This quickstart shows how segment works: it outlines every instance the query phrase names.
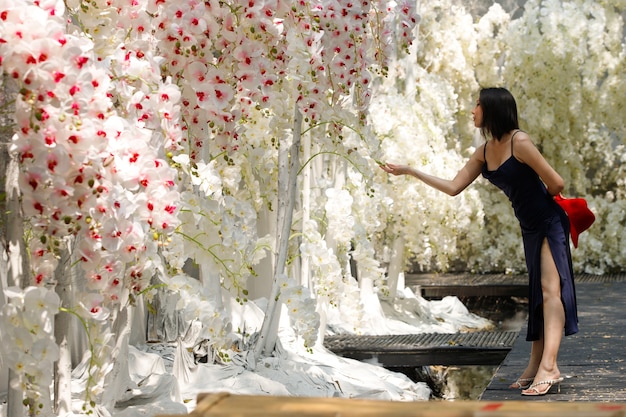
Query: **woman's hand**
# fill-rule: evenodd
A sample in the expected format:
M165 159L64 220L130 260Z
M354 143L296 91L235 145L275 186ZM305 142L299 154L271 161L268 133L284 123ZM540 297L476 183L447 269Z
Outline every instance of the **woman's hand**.
M386 172L393 175L406 175L411 173L411 169L409 166L405 165L398 165L389 163L382 165L381 163L380 167Z

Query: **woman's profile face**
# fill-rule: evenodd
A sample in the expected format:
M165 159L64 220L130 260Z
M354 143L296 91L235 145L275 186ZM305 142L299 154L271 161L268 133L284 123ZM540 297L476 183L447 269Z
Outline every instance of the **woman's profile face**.
M482 127L483 119L483 111L480 102L480 100L477 100L474 109L473 108L472 113L474 124L474 126L478 128Z

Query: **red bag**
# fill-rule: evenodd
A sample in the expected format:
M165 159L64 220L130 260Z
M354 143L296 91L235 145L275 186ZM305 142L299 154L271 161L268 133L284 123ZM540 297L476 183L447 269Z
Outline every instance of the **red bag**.
M577 248L579 235L590 227L595 222L595 216L592 211L588 208L586 200L583 198L565 198L560 194L554 197L554 200L561 206L568 216L570 223L570 230L571 238L575 248Z

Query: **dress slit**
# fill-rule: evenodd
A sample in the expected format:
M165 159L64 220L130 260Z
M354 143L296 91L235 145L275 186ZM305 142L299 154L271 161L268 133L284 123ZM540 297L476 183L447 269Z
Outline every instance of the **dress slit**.
M570 249L568 242L569 236L569 230L564 230L563 223L558 217L546 222L546 230L523 233L529 277L529 316L526 340L531 341L539 340L543 332L543 317L542 310L543 298L541 282L541 248L544 240L546 238L558 272L560 281L561 300L564 306L565 318L565 335L570 335L578 332L578 324L575 291Z

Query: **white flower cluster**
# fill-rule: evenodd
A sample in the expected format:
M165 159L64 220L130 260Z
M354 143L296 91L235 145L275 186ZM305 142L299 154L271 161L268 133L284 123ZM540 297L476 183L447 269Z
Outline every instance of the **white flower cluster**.
M311 272L312 288L317 297L334 306L338 304L340 295L343 291L344 287L343 280L343 270L333 250L328 247L325 241L318 231L316 222L310 220L305 223L303 228L305 239L300 248L301 257L308 259Z
M444 178L453 178L466 157L448 148L445 138L453 134L454 104L454 92L441 80L416 67L415 75L421 78L419 94L414 98L410 93L396 92L393 85L385 84L381 92L374 101L372 107L372 123L383 138L382 146L385 151L387 161L408 164ZM426 269L447 269L452 261L459 257L462 249L474 241L481 228L483 209L476 190L471 190L453 199L408 177L389 177L389 188L380 190L387 205L389 222L386 231L390 237L401 236L405 239L408 258L416 263L415 267ZM439 91L439 95L433 94L432 91Z
M320 318L319 314L316 310L317 306L315 299L311 297L309 288L294 284L295 280L289 279L284 275L279 278L280 291L279 299L286 308L289 316L292 327L296 335L302 338L305 348L310 350L314 346L317 339L320 322Z
M607 215L614 209L618 214L624 197L625 156L623 110L626 105L626 80L624 76L623 6L588 0L566 2L529 0L514 18L495 3L484 16L473 18L460 1L447 0L421 3L418 41L415 45L418 60L398 60L392 68L398 76L382 84L371 107L371 118L375 129L382 138L386 161L408 163L445 178L452 178L483 139L476 136L469 112L477 97L479 87L506 86L517 99L522 129L528 131L540 150L566 181L566 196L585 196L597 217L596 223L580 238L584 242L573 253L576 270L598 273L620 270L625 261L622 249L625 223L617 216ZM410 180L391 178L393 188L383 194L394 201L389 207L390 224L385 233L391 238L399 234L406 239L408 255L423 269L447 269L457 262L462 267L479 272L492 271L522 272L526 269L518 225L507 199L481 179L465 193L452 199Z
M351 208L355 219L355 226L352 231L353 248L350 254L358 269L358 280L368 279L372 281L377 292L383 296L389 294L385 268L380 264L384 261L380 255L383 251L380 246L383 240L379 238L386 226L384 220L386 215L385 208L385 199L381 197L385 194L381 192L382 184L373 182L364 182L361 174L351 170L348 174L348 180L346 185L355 201Z
M15 287L8 288L5 293L10 302L3 306L0 315L0 338L4 341L0 356L0 363L8 363L15 374L14 380L10 381L12 387L23 391L30 400L39 403L46 398L41 398L41 394L47 391L52 381L52 375L53 363L58 360L59 348L54 339L53 327L54 315L59 311L60 300L56 293L49 291L45 288L31 286L23 290ZM32 412L39 408L36 404Z
M517 98L522 122L546 157L566 181L565 196L587 197L592 210L598 215L595 224L581 236L581 244L573 253L576 267L590 272L601 273L623 269L625 258L622 248L626 223L607 213L621 208L625 197L624 179L626 154L624 131L626 124L623 116L626 103L624 24L624 4L582 0L567 2L529 0L525 6L525 13L518 19L512 20L503 37L508 49L502 72L503 83L511 88ZM603 250L597 249L601 241Z
M175 306L168 306L173 311L181 311L188 322L197 320L203 325L198 340L208 340L211 348L219 357L231 348L238 338L232 331L231 318L222 301L216 298L207 285L186 275L180 274L166 280L168 290L175 294L178 301Z
M327 198L325 208L327 219L327 228L326 235L340 246L344 248L348 248L353 234L353 230L355 222L352 213L353 198L347 190L339 190L335 188L329 188L324 192Z

